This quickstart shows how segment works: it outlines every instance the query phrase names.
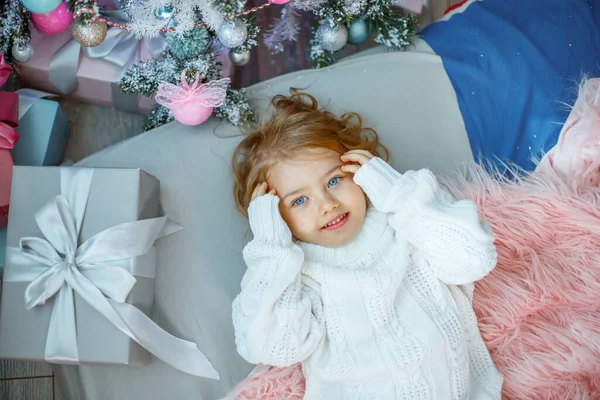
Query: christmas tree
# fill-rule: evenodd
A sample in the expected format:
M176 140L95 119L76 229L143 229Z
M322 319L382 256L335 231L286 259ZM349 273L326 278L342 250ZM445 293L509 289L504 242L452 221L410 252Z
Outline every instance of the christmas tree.
M121 80L120 89L125 92L154 98L161 82L178 85L183 71L190 83L197 77L202 84L221 79L221 65L216 59L217 54L227 51L234 65L241 66L248 62L251 48L259 44L258 38L259 30L254 22L263 7L281 7L281 18L263 35L264 42L273 53L284 51L287 44L296 40L302 34L311 34L311 61L316 68L334 64L343 46L361 44L371 36L377 42L392 50L404 50L410 43L410 39L417 31L416 18L395 7L392 0L265 0L265 4L248 10L246 0L113 0L128 19L125 23L117 23L104 13L95 0L64 0L74 16L73 37L84 46L95 46L102 42L108 25L118 29L127 29L141 39L164 36L167 46L161 57L140 62L129 70ZM23 62L32 56L34 49L28 48L30 15L28 11L37 0L6 0L1 11L0 50L10 62ZM243 90L228 88L222 105L214 109L215 115L237 125L254 121L254 115ZM172 111L158 104L150 115L146 128L151 129L173 120ZM302 32L300 21L306 13L314 14L316 21L311 32ZM62 0L44 0L49 2Z
M154 97L161 81L177 85L180 81L181 72L185 71L188 79L193 81L197 75L203 84L221 78L221 64L215 59L218 50L217 32L219 25L231 21L239 21L244 31L241 37L234 37L230 43L237 52L247 52L253 46L257 45L256 38L258 31L249 16L235 17L244 11L243 2L231 0L210 2L174 1L167 4L163 1L154 1L118 0L117 4L128 16L130 29L140 37L150 37L164 34L168 45L162 60L150 60L144 61L130 69L120 82L120 89L126 93ZM215 116L227 120L236 126L254 121L254 113L248 102L243 90L237 90L229 88L223 105L214 109ZM173 120L173 115L169 109L161 105L157 105L153 109L146 125L147 130L160 126ZM68 0L74 3L74 12L83 5L73 0ZM199 19L197 15L205 17Z
M311 58L314 67L322 67L333 64L337 59L340 50L348 44L355 45L363 43L373 32L375 42L379 43L391 50L404 50L409 46L411 37L417 33L417 21L413 14L405 13L399 8L394 6L393 1L387 0L295 0L285 5L281 11L281 18L265 36L265 44L275 53L285 50L285 42L295 41L300 32L300 20L303 12L312 12L317 18L317 23L312 27Z
M32 52L28 47L30 39L30 15L25 9L19 0L5 0L0 11L0 53L4 55L6 62L12 64L16 61L13 55L23 53L27 51Z

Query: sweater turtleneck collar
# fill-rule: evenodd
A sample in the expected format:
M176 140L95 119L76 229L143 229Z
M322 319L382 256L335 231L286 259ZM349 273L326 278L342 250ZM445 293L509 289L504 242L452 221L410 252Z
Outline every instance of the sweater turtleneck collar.
M307 261L317 262L332 266L337 266L341 267L356 264L361 260L372 259L375 254L385 252L385 248L389 248L390 243L393 241L393 232L387 221L388 215L377 211L372 205L368 208L362 228L358 236L349 243L341 247L333 248L310 243L302 242L297 243L303 250Z

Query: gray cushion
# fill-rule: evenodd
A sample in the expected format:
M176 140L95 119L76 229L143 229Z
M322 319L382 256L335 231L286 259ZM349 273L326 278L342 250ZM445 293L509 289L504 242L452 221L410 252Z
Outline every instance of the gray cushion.
M235 211L231 193L230 154L239 140L237 129L213 119L198 127L188 127L172 123L113 146L80 162L79 166L112 167L140 167L160 179L162 203L170 217L184 226L183 230L159 242L159 256L156 282L155 321L173 334L197 342L222 376L221 382L187 376L156 360L144 369L109 366L60 366L56 371L68 394L79 400L142 399L175 399L215 400L245 376L252 368L236 354L231 317L231 302L239 291L239 283L245 269L240 252L249 237L247 221ZM440 59L419 41L414 52L373 54L343 61L331 68L296 72L248 88L248 94L260 109L274 93L288 93L290 87L305 88L333 112L356 111L362 115L367 126L374 128L391 151L393 165L400 170L428 167L437 172L473 159L453 89Z

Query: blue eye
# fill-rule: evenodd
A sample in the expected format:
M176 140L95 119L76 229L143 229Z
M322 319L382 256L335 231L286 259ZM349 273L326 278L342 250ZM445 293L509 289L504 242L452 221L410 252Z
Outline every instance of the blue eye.
M298 199L294 200L293 205L295 206L299 206L303 205L306 201L306 197L299 197Z
M337 185L339 183L340 179L339 177L333 177L328 183L328 187L331 187Z

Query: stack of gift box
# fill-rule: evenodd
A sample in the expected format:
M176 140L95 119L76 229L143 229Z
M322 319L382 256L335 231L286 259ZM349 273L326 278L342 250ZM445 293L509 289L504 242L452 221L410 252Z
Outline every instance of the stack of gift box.
M0 62L0 244L0 262L3 268L3 285L0 318L0 358L41 361L65 364L93 363L127 365L146 365L153 354L174 367L189 374L218 380L218 374L195 343L179 339L164 331L150 320L154 294L154 271L156 264L155 240L179 230L179 226L168 220L161 212L158 180L139 169L98 169L60 167L68 137L68 123L57 100L95 104L131 112L148 113L156 102L152 99L122 94L117 84L126 71L135 63L158 56L161 43L135 38L125 30L111 29L101 47L85 49L73 40L70 30L54 35L44 35L32 28L30 44L35 54L29 61L18 63L18 84L9 65ZM220 57L224 78L231 73L231 61L226 57Z
M0 147L0 180L0 274L4 261L4 244L6 240L6 221L11 179L10 165L49 166L60 164L67 141L68 125L57 99L112 107L124 111L147 114L156 103L153 99L141 96L125 94L119 89L119 82L127 70L141 61L160 57L165 48L164 38L139 39L127 31L114 28L110 29L104 42L99 46L85 49L73 39L71 30L51 35L42 34L32 26L30 46L34 49L34 55L29 61L18 64L18 87L22 88L16 94L4 89L0 118L4 124L14 130L20 137ZM225 54L217 59L222 65L223 78L231 75L232 63ZM112 0L98 2L105 8L115 8Z
M155 178L138 169L92 169L60 166L68 137L68 125L57 99L114 107L124 111L147 113L155 102L151 99L123 94L118 87L119 80L132 64L151 57L156 44L134 38L123 30L109 35L102 50L85 51L73 39L70 31L54 35L44 35L32 29L31 45L36 53L29 61L18 64L18 87L4 87L0 99L0 249L0 259L4 268L0 321L0 358L41 361L64 364L95 363L125 365L146 365L153 354L177 369L196 376L218 379L218 374L195 343L179 339L162 330L148 317L153 305L156 258L155 240L176 231L180 228L162 214L159 199L159 183ZM224 63L223 73L226 77L232 68L228 58L220 58ZM11 72L7 64L1 64L0 69L7 80Z
M219 380L219 375L202 351L192 342L175 337L162 329L149 318L153 306L156 257L155 241L182 228L163 214L159 199L160 189L158 180L139 169L87 168L52 166L60 164L67 138L67 123L58 103L41 98L48 94L24 89L16 92L0 92L0 195L4 214L2 236L5 243L0 246L5 251L0 319L0 358L67 364L85 363L139 366L148 364L154 355L173 367L191 375ZM0 79L8 78L12 68L0 63Z

